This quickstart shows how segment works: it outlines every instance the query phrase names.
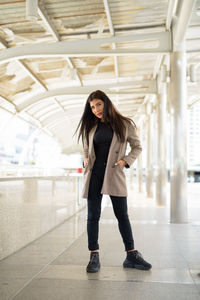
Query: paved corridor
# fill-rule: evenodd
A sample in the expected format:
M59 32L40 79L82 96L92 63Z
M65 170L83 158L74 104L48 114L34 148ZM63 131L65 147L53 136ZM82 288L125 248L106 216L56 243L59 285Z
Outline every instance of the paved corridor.
M189 213L191 219L188 224L169 224L169 206L163 207L156 206L154 200L132 191L129 198L129 213L134 235L136 249L142 253L145 259L154 266L150 271L141 271L133 269L123 269L122 264L125 257L125 252L109 199L105 196L103 202L104 206L100 226L100 251L101 269L99 273L87 274L85 270L89 257L87 249L86 220L86 210L84 209L53 230L24 248L0 262L0 282L1 290L0 299L33 300L57 299L62 300L89 300L107 300L115 299L156 300L181 299L200 300L200 223L197 219L200 209L197 200L196 186L193 185L193 197Z

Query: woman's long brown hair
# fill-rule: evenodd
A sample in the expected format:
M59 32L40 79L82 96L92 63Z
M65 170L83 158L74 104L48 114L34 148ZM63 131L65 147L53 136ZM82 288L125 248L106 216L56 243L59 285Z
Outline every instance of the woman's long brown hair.
M85 105L84 111L76 130L75 133L77 132L80 127L78 138L78 142L81 137L82 141L86 140L88 145L89 143L89 133L92 128L96 125L99 119L94 115L92 111L90 106L90 102L95 99L99 99L103 101L104 102L103 119L105 123L110 125L110 126L116 134L119 140L123 143L125 140L125 126L124 121L130 123L131 121L134 125L136 127L135 123L131 119L120 114L116 109L107 95L103 92L99 90L96 90L89 95Z

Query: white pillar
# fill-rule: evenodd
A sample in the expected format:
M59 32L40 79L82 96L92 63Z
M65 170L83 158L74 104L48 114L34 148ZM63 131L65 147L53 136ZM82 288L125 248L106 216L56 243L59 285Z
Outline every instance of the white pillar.
M129 185L131 190L134 190L134 167L132 164L129 169L127 171L129 175Z
M137 176L138 188L138 192L141 193L142 193L143 189L143 168L142 157L142 153L141 153L138 158L137 161ZM144 129L140 128L142 129L138 129L138 135L139 135L141 140L143 140L142 135L142 130Z
M148 102L150 103L147 103L147 156L146 175L146 187L147 197L153 197L153 120L152 103Z
M140 155L138 159L137 167L137 171L138 187L138 192L141 193L143 192L143 176L142 161L142 155Z
M158 205L164 205L166 204L167 196L167 179L166 158L166 105L166 84L162 84L162 87L161 87L157 96L157 162L156 183L156 200Z
M170 173L171 193L171 214L170 218L172 223L182 223L187 222L187 151L186 147L187 127L187 111L186 68L186 54L184 50L182 51L178 51L172 52L171 57L171 125L171 169Z

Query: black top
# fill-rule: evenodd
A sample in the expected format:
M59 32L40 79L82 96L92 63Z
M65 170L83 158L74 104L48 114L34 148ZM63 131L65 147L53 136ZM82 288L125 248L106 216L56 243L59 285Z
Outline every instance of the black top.
M96 158L96 162L106 163L107 161L109 150L112 141L113 135L113 131L111 127L103 122L99 121L98 124L97 128L95 132L93 141Z

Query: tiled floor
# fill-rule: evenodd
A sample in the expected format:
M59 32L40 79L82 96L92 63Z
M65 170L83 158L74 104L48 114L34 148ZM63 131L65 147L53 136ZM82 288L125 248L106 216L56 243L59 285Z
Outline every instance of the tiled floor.
M12 299L21 300L55 300L90 300L110 300L114 299L155 300L179 299L195 300L200 299L200 215L196 213L200 208L198 200L197 185L193 186L190 192L189 215L190 222L186 224L169 224L169 206L164 207L156 206L154 200L132 191L129 198L129 213L135 240L135 246L154 267L149 271L141 271L133 269L123 269L122 264L125 257L124 249L116 221L109 200L105 197L104 202L105 207L102 214L100 228L100 251L101 269L99 273L93 274L87 274L85 270L89 257L87 249L86 220L86 211L84 210L41 238L14 254L0 262L0 283L1 291L0 300Z
M78 201L78 194L76 190L78 183L75 176L56 180L39 180L33 179L6 181L0 181L0 260L15 252L43 235L56 226L60 224L76 212L82 207L86 205L86 200Z

